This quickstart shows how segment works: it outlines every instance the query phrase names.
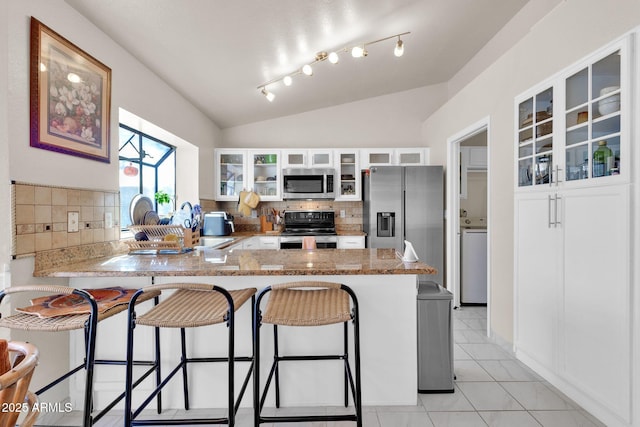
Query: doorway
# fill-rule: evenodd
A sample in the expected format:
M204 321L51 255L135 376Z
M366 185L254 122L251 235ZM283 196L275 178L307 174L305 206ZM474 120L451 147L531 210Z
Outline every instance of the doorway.
M490 331L490 250L490 214L489 197L490 179L489 154L490 145L489 118L487 117L447 139L448 156L447 181L447 251L447 282L451 291L454 295L454 308L469 305L487 305L487 330ZM469 280L474 277L481 280Z

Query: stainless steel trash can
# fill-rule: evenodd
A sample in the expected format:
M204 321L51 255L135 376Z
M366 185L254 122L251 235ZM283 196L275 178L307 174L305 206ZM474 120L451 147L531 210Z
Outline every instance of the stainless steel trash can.
M417 301L418 365L418 393L449 393L454 392L452 317L452 294L441 286L433 282L419 282Z

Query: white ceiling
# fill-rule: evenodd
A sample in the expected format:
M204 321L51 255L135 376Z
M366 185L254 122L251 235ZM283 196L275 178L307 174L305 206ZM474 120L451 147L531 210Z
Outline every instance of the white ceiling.
M478 52L529 0L168 0L65 0L72 6L194 104L222 128L284 116L404 90L446 82ZM296 76L291 88L278 83L269 88L277 97L271 104L257 89L260 84L289 73L312 61L316 53L375 40L408 31L412 33L404 37L405 55L398 59L393 54L395 39L369 46L367 58L354 59L346 52L336 66L326 61L315 66L313 77Z

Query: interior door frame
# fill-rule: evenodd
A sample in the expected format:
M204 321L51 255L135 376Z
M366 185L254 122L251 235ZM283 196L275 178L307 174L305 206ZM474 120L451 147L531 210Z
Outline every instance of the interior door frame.
M447 255L446 268L446 282L453 295L453 301L454 307L460 307L460 249L459 232L460 228L459 219L460 197L460 143L481 132L486 131L487 135L487 200L491 200L490 194L491 190L490 135L490 118L487 116L457 133L447 138L447 162L446 181L448 190L446 216L447 223L446 238ZM491 298L491 237L490 219L487 221L487 332L491 331L491 312L490 308ZM491 218L491 204L487 202L487 218Z

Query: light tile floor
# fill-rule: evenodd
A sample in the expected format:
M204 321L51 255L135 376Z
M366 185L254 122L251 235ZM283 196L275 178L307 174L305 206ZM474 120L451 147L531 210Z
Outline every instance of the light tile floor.
M503 427L579 427L602 427L601 423L520 362L508 351L493 343L486 335L486 307L462 307L454 311L454 370L456 375L455 392L442 394L418 394L416 406L364 407L364 427L471 427L480 426ZM122 425L122 415L115 411L99 421L96 427L113 427ZM279 424L276 426L329 427L353 426L354 422L330 422L322 423ZM252 426L252 409L241 409L236 424L241 427ZM56 426L78 425L78 414L73 414L55 422ZM169 410L162 413L163 417L185 417L184 410ZM215 411L191 410L188 416L216 416ZM305 408L282 408L279 413L301 413ZM319 411L342 411L346 408L326 408Z

